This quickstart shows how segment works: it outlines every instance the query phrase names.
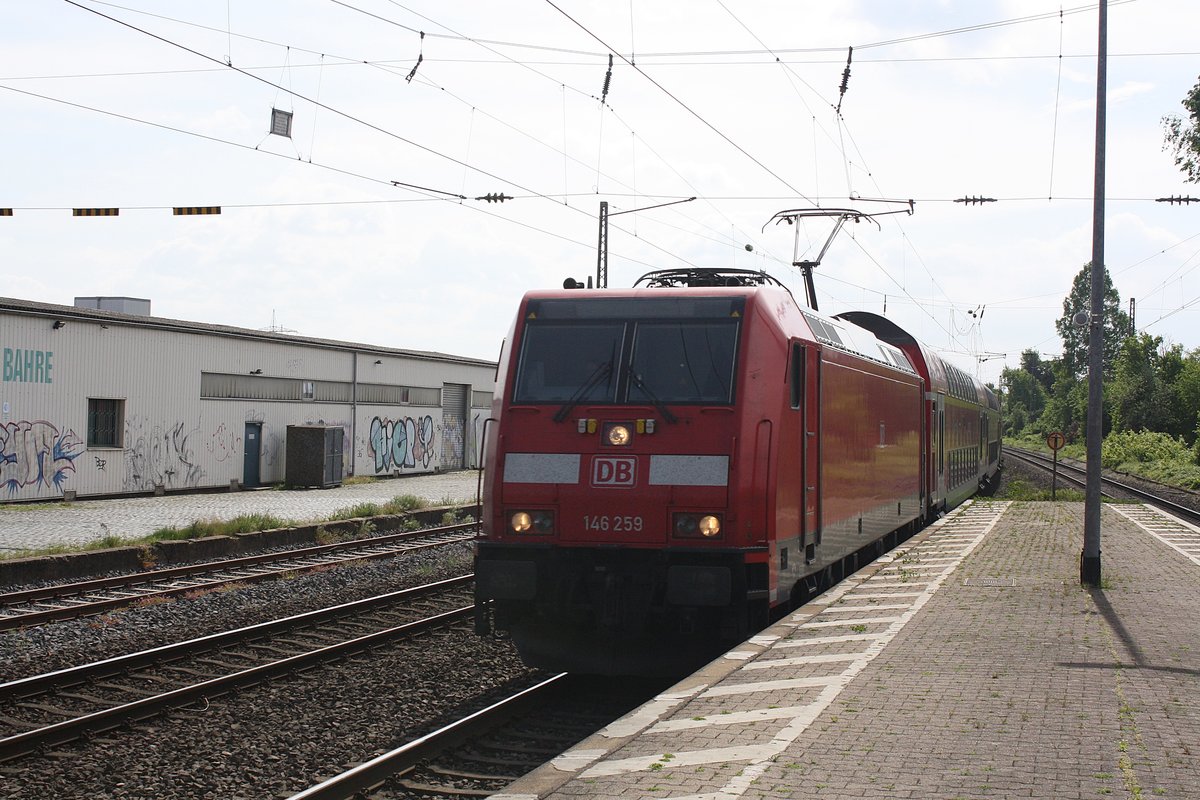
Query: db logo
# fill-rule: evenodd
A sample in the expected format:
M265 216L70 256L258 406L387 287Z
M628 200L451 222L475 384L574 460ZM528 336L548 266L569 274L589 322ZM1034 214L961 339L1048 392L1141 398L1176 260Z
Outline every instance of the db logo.
M591 482L592 487L633 487L636 483L636 471L637 459L633 457L617 457L597 456L592 459Z

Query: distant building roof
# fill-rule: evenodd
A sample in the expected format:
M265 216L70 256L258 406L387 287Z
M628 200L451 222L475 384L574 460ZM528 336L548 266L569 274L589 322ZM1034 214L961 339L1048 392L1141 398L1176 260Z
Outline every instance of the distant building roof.
M0 312L46 317L65 321L84 320L110 324L257 340L383 355L400 356L421 360L442 361L479 366L494 366L497 362L437 352L384 347L375 345L309 337L223 325L212 324L97 309L37 302L14 298L0 297Z

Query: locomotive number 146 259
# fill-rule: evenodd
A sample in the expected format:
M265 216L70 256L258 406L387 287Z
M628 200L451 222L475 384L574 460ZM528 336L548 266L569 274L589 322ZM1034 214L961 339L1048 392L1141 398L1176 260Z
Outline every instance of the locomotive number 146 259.
M616 515L583 515L584 529L588 531L621 532L641 532L645 526L642 516Z

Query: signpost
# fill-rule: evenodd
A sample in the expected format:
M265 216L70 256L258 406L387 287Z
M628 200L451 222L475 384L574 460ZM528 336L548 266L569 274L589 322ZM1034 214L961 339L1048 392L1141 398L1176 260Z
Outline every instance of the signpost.
M1065 442L1065 436L1060 432L1053 432L1047 435L1046 441L1053 453L1052 488L1052 500L1056 500L1057 465L1058 463L1058 450L1064 446Z

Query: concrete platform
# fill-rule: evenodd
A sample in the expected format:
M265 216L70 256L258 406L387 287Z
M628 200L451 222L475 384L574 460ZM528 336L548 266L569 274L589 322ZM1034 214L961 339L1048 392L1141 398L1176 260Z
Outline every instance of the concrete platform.
M263 490L185 494L28 505L16 504L0 505L0 551L20 551L62 544L80 545L111 535L133 538L143 536L163 527L184 527L198 520L210 519L223 520L246 514L267 513L299 523L326 519L336 511L364 502L383 503L398 496L413 494L434 505L446 501L475 502L478 470L465 470L449 473L392 478L325 489Z
M787 618L494 797L504 800L544 798L666 798L696 800L779 798L1200 798L1200 530L1140 506L1105 506L1102 513L1103 589L1087 591L1078 582L1083 525L1083 504L976 502L957 511Z

